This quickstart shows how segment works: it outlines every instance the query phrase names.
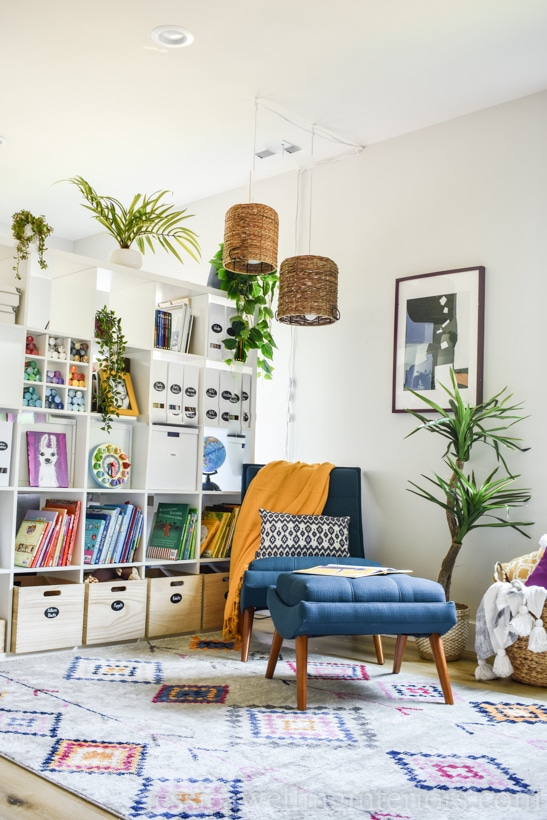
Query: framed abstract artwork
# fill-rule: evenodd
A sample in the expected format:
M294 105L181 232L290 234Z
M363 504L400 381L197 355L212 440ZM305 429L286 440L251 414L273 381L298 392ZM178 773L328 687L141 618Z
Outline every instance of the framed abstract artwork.
M424 394L441 407L448 409L448 398L442 384L451 389L450 370L454 371L458 387L464 390L466 404L474 405L482 401L484 331L484 305L485 267L477 266L396 279L392 403L392 412L402 412L411 409L427 412L419 398L411 394L411 390Z

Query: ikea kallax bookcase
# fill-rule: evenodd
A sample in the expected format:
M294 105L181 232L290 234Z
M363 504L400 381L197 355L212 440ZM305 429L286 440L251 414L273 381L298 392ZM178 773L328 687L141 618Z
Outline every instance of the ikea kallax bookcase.
M185 502L200 513L205 504L239 501L240 463L253 460L256 365L242 366L237 372L225 364L217 340L211 337L212 316L217 332L219 316L228 315L230 306L219 291L175 278L133 270L57 250L47 252L48 269L42 271L33 253L22 269L20 301L16 324L0 323L0 627L5 622L4 652L25 652L197 630L221 625L223 595L227 589L228 562L194 557L185 561L148 560L145 546L159 502ZM120 503L127 501L141 508L144 514L143 534L132 561L140 580L85 584L86 575L98 567L84 564L84 510L89 504ZM105 305L121 318L139 415L122 415L114 420L109 434L102 429L101 416L92 409L92 386L97 344L94 338L95 312ZM14 565L14 538L25 509L40 507L51 497L81 501L82 513L70 565L26 570ZM30 486L27 453L27 431L64 432L67 441L68 487ZM154 348L154 320L157 303L188 296L194 318L188 354ZM131 464L129 478L121 487L99 484L90 467L91 452L109 442L128 452ZM215 477L222 491L208 492L202 489L203 444L206 436L218 437L228 451L224 468ZM169 373L176 373L179 386L185 373L192 383L190 406L178 416L168 395L158 402L157 387L168 386ZM0 281L14 284L12 240L0 240ZM28 354L27 344L35 344Z

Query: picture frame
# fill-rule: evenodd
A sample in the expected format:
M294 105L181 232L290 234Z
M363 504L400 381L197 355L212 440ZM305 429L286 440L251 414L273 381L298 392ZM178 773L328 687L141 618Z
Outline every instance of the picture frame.
M33 487L56 488L69 488L69 473L67 453L67 437L65 433L53 431L48 429L26 431L29 486Z
M109 412L115 414L122 416L139 416L139 410L132 382L130 374L126 371L121 377L124 384L124 388L120 388L120 402L121 406L109 408ZM107 373L103 370L99 370L99 374L101 385L105 382L108 377Z
M485 266L475 266L403 277L396 280L395 301L392 400L392 413L405 412L410 409L433 413L411 390L421 393L444 409L448 409L448 396L441 384L451 389L450 370L454 370L458 387L464 390L464 399L472 406L481 402L483 393L484 319Z

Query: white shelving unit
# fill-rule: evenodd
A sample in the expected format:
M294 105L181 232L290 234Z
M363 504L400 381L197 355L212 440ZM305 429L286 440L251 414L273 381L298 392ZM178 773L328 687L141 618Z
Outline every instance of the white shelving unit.
M0 419L13 422L9 479L3 487L0 479L0 619L6 620L6 652L12 645L12 631L24 613L13 611L14 589L22 577L31 576L33 584L70 582L86 588L85 575L98 567L83 564L85 508L91 503L118 503L126 501L139 506L144 514L144 531L132 563L142 579L167 572L167 576L198 576L206 563L209 571L216 565L212 559L169 562L146 559L146 545L155 510L160 502L186 502L200 511L207 504L239 500L239 465L252 459L254 448L253 429L256 367L247 367L236 374L222 362L207 358L210 308L225 302L217 290L142 271L135 271L59 251L47 251L48 270L42 271L32 253L22 272L22 293L16 324L0 324ZM92 410L92 371L97 348L94 339L95 312L105 305L121 318L130 366L130 373L139 409L139 416L119 416L108 435L102 428L100 415ZM51 497L80 500L82 504L82 515L70 566L25 570L13 566L14 539L25 508L43 505ZM152 424L151 411L155 375L158 367L187 367L198 373L197 417L182 425ZM69 475L68 488L29 487L26 435L28 430L66 432ZM154 312L159 302L181 296L190 298L194 320L189 354L154 349ZM100 443L117 443L130 450L131 468L129 481L121 488L107 489L97 484L90 469L90 454ZM216 420L207 415L205 390L211 375L222 385L231 379L251 395L245 410L236 416L219 413ZM211 493L202 491L202 454L205 435L215 435L225 442L228 456L219 479L223 491ZM184 448L180 481L159 463L163 433L172 430L181 435ZM13 242L0 240L0 280L12 282ZM41 650L49 648L46 629ZM227 571L225 560L216 569ZM195 629L195 617L188 629Z

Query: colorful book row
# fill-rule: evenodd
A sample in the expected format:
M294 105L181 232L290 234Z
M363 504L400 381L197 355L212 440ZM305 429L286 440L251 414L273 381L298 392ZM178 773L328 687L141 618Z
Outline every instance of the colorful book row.
M84 564L89 565L127 563L132 561L142 533L144 519L142 509L127 502L123 504L90 505L86 510L84 546Z
M72 559L80 514L81 502L51 498L47 500L42 509L30 509L25 512L25 516L18 529L15 541L15 549L14 566L26 568L69 566Z
M202 538L200 545L200 556L204 558L226 558L230 554L233 536L240 509L239 505L214 505L203 509L201 518Z
M154 515L150 532L146 554L147 558L166 560L187 560L195 558L197 538L198 510L185 503L174 503L160 502Z

